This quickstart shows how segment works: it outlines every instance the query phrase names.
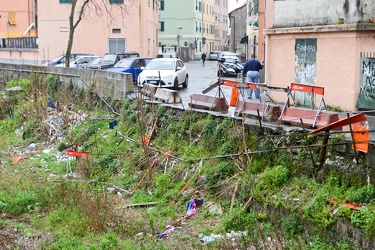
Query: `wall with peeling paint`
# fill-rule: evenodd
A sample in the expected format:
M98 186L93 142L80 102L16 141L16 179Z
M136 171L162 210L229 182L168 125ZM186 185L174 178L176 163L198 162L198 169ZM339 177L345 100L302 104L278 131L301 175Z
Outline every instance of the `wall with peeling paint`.
M342 18L345 24L363 23L370 22L370 18L375 16L375 0L274 0L274 12L275 14L273 26L274 28L281 27L294 27L337 24L340 18Z

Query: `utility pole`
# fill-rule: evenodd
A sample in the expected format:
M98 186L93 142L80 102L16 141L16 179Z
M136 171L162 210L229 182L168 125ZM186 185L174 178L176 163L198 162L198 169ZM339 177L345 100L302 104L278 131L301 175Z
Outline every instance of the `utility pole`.
M178 56L176 57L181 58L181 54L180 41L180 31L182 28L182 26L177 26L178 33L177 36L178 48L177 50Z

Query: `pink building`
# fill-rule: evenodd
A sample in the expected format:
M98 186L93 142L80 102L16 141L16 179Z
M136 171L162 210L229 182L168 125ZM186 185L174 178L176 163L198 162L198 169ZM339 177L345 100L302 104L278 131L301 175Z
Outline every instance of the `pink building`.
M158 17L159 7L155 1L146 0L134 1L112 0L96 0L97 8L89 4L83 15L82 19L75 31L72 52L79 53L89 53L102 56L106 53L138 51L141 56L156 56L158 49L158 40L159 26ZM1 0L0 39L2 43L0 49L0 62L12 62L28 64L39 64L65 53L67 47L69 32L69 16L71 8L71 0ZM77 20L80 9L80 0L75 10L74 18Z
M308 0L294 1L266 1L265 32L266 37L265 80L270 86L287 87L293 82L322 86L325 90L324 98L327 105L345 110L370 109L375 108L375 75L373 70L375 63L375 41L374 37L375 25L371 20L375 12L375 1L365 0L358 7L355 1L347 1L345 5L339 0L328 1L320 0L312 1ZM308 105L309 99L304 93L297 97L297 102ZM285 101L286 96L281 96L275 92L272 97L280 101Z

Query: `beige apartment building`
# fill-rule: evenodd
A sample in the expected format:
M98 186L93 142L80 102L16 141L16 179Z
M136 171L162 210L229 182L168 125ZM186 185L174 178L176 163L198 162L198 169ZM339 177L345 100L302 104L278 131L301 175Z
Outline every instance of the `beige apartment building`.
M228 0L203 0L203 5L202 18L203 26L202 35L205 39L205 44L203 45L202 52L208 53L212 51L222 51L227 44L228 32Z
M65 53L67 47L69 32L69 16L71 8L71 0L2 0L0 11L0 62L6 62L26 64L39 64ZM96 9L91 5L86 9L78 26L75 31L72 52L77 53L90 53L95 55L102 56L106 53L138 51L141 56L155 57L158 52L158 41L159 25L158 18L159 8L158 1L144 0L135 1L113 0L94 0L99 5ZM77 20L80 8L80 0L75 10L74 18Z

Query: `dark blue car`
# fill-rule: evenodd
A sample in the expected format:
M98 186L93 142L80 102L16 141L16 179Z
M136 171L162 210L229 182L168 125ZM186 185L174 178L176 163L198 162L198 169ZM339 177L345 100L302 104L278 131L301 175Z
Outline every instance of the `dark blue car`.
M127 73L131 73L132 75L133 81L135 82L138 76L149 61L150 61L154 58L152 58L133 57L135 58L123 58L112 67L107 69L109 71L120 72Z

